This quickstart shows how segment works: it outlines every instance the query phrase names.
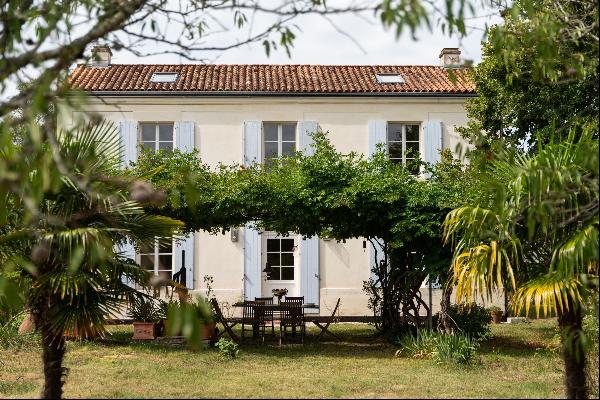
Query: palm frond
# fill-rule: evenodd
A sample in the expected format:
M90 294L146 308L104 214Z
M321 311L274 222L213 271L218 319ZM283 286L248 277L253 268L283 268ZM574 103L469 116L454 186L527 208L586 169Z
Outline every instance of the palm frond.
M539 317L541 308L544 316L562 312L564 310L568 310L572 307L577 307L581 301L581 285L580 280L576 277L567 277L555 272L550 273L533 279L524 284L517 289L512 299L513 310L518 314L524 308L527 316L533 303L535 308L536 316Z

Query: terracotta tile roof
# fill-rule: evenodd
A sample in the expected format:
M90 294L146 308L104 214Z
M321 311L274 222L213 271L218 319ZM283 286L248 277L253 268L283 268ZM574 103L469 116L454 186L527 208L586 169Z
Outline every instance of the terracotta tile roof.
M108 67L93 67L79 64L70 75L69 80L73 87L91 92L204 92L225 94L230 93L259 92L263 94L291 93L298 94L369 94L420 93L461 94L475 94L475 85L468 78L468 71L460 69L455 69L456 82L452 82L446 69L440 66L403 66L381 65L376 66L292 65L162 65L114 64ZM398 73L405 79L405 84L381 84L377 82L375 73ZM150 78L154 72L176 72L180 75L175 83L151 83Z

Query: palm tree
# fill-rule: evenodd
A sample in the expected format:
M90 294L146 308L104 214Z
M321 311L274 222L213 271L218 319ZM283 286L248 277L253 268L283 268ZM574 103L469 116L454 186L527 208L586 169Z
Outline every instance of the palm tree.
M505 279L514 291L511 301L515 312L519 312L524 308L527 316L532 304L538 316L541 310L545 315L556 314L563 331L563 355L567 396L571 398L585 398L587 394L585 380L585 359L582 355L582 310L587 295L598 290L598 140L585 131L577 140L572 133L566 142L548 144L533 156L519 154L510 158L507 153L491 164L488 185L491 190L489 198L481 199L478 204L457 208L449 213L444 221L445 240L454 242L453 282L456 286L457 300L470 302L477 296L490 298L495 291L501 288Z
M3 246L4 251L10 248L22 249L23 243L29 252L18 251L2 255L20 270L22 279L30 282L29 289L23 294L28 309L42 338L45 383L42 398L61 398L64 375L62 364L65 352L65 332L81 337L103 334L106 320L120 310L126 302L140 294L129 285L148 283L149 274L118 252L119 246L127 242L137 245L153 244L156 237L172 237L182 226L181 222L167 217L145 214L143 204L160 200L160 196L145 182L135 177L127 177L118 172L120 150L113 126L103 123L95 126L88 125L76 132L59 134L58 154L51 154L70 174L61 178L55 186L43 188L43 201L36 205L38 212L34 225L24 220L22 227L0 236L0 243L17 243L21 246ZM34 174L42 174L48 171L34 170ZM12 199L18 208L19 199Z

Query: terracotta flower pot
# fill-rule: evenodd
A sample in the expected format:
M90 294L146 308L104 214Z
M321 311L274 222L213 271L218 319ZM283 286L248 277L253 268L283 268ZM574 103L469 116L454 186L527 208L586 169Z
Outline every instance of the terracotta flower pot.
M25 317L22 322L18 330L18 334L21 335L30 333L34 332L35 328L33 317L31 313L26 313Z
M495 324L500 324L503 313L501 310L497 310L499 311L493 311L490 313L492 318L492 322Z
M154 323L150 322L133 322L133 328L134 332L133 337L134 340L152 340L155 338L154 333Z

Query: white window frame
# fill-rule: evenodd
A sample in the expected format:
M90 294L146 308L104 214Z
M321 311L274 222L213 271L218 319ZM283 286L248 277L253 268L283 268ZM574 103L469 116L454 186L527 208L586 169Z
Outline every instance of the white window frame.
M268 253L275 253L280 255L285 253L286 254L293 254L294 264L291 266L271 266L271 268L279 268L280 275L280 279L268 279L269 282L294 283L297 281L299 271L298 268L297 249L298 245L296 237L291 235L289 236L284 236L278 235L274 232L266 232L267 236L265 238L265 253L267 261L268 259ZM287 251L283 252L281 249L281 239L292 239L294 244L291 251ZM294 278L291 280L287 280L281 279L281 268L292 268ZM280 242L279 251L273 252L268 251L268 240L279 240Z
M422 127L420 122L410 122L388 121L386 125L386 149L390 160L401 160L402 165L406 165L407 160L406 155L406 143L418 143L419 155L422 155L422 138L421 131ZM402 126L401 134L402 134L401 142L396 140L390 141L389 138L389 127L393 124ZM411 140L409 141L406 140L406 125L413 125L418 127L418 141ZM390 157L390 143L401 143L402 151L402 155L401 159L395 158ZM410 157L409 160L415 160L415 157Z
M172 147L173 151L176 147L176 142L175 121L143 121L138 124L139 127L138 132L138 145L144 146L145 141L143 140L142 133L142 129L143 125L155 125L155 134L154 147L153 151L156 152L160 150L160 142L169 142L159 140L159 125L172 125L172 141L171 139Z
M264 161L267 162L266 152L266 148L265 143L275 143L271 140L266 141L265 129L265 125L277 125L277 157L272 157L268 160L277 160L282 157L283 147L283 143L294 143L294 147L295 151L298 151L298 121L285 121L281 122L273 121L262 122L262 156ZM283 140L283 125L291 125L295 125L294 134L294 141Z
M171 280L173 276L173 267L175 263L175 248L176 248L174 240L171 241L171 252L167 252L161 251L161 247L159 242L160 238L155 238L154 240L153 253L136 253L136 262L141 266L141 259L142 255L148 255L153 254L154 258L154 262L153 275L158 276L158 271L168 271L165 269L159 270L159 255L171 255L171 266L169 271Z

